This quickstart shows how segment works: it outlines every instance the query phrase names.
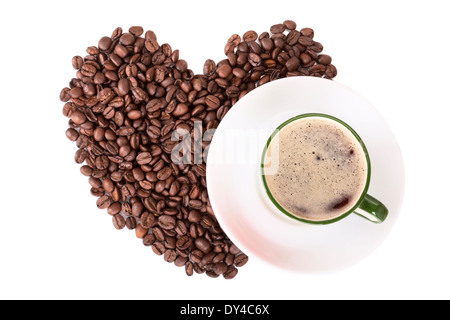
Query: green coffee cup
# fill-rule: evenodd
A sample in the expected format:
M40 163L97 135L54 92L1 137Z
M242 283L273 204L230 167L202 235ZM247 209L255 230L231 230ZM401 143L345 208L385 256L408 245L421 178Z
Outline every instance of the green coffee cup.
M388 210L385 205L367 193L370 184L371 172L371 164L369 155L366 147L359 135L345 122L333 116L319 113L307 113L289 119L276 128L268 140L264 148L261 160L261 175L267 195L276 208L290 218L307 223L316 224L329 224L337 222L354 213L374 223L382 223L388 217ZM272 169L276 161L278 166L276 172ZM346 170L352 174L346 174Z

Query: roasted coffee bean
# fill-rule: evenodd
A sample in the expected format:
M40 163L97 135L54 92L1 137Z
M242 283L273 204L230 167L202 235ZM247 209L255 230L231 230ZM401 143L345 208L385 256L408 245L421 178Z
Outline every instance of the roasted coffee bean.
M286 27L284 24L278 24L271 26L270 31L270 32L274 34L280 33L283 33L285 31Z
M144 165L150 163L152 161L152 157L150 153L148 152L142 152L137 155L136 160L139 165Z
M219 67L218 67L216 71L220 78L226 78L231 74L232 70L231 66L227 64L225 64Z
M137 238L142 239L146 236L149 230L148 228L144 228L141 224L137 225L135 229L135 233Z
M80 71L83 76L89 77L93 77L96 75L97 71L97 69L93 64L89 63L85 63L81 68L81 70Z
M297 26L295 22L291 20L285 20L283 23L286 29L291 30L295 30Z
M194 267L193 263L189 261L187 263L186 261L185 267L185 271L188 276L192 276L193 275Z
M97 208L101 209L105 209L107 208L111 205L112 201L110 197L106 195L104 195L97 199L96 205L97 203Z
M331 64L332 60L333 59L329 56L330 55L322 54L318 56L318 63L323 65L327 65Z
M74 56L72 59L72 65L74 69L79 70L80 70L83 65L84 62L82 57L78 56Z
M87 155L87 151L83 149L80 149L76 151L75 156L74 158L76 163L80 164L84 162L88 154Z
M169 263L174 262L177 257L177 254L175 250L166 250L164 254L164 260Z
M109 88L105 88L98 93L97 98L100 103L106 104L111 101L114 97L114 91Z
M129 32L136 37L137 37L141 36L144 32L143 28L140 26L133 26L129 28Z
M158 227L153 227L152 230L153 235L154 235L156 240L159 241L164 241L165 235L164 237L164 233L162 229Z
M84 165L80 167L80 172L85 176L91 176L93 172L93 169L87 165Z
M179 267L184 266L185 264L188 260L188 258L186 257L184 257L180 255L181 256L179 256L175 259L174 264Z
M112 42L112 39L110 37L106 37L106 36L100 39L98 43L98 48L103 51L107 51L111 46Z
M120 202L114 202L110 204L107 209L107 213L112 216L121 212L122 206Z
M118 230L120 230L124 228L126 224L125 220L123 216L119 214L117 214L112 217L114 227Z
M176 242L176 247L182 250L188 249L192 244L192 241L190 237L186 235L182 235Z
M175 218L172 216L167 215L163 215L158 218L158 224L162 229L169 230L174 229L176 225L176 218Z
M129 80L127 79L120 79L118 82L118 87L117 85L118 90L118 94L121 96L123 96L127 95L130 89Z
M243 36L243 40L246 42L254 41L256 40L258 36L256 32L252 30L245 32Z
M304 28L300 30L300 32L303 36L308 37L312 39L314 37L314 33L313 29L309 28Z
M133 202L131 206L131 214L135 217L139 218L141 215L144 209L144 207L141 201L137 200L138 201Z
M233 278L237 275L238 271L238 269L231 265L232 266L228 266L227 270L223 275L224 278L228 280Z
M285 65L288 71L294 71L298 69L300 65L300 59L294 56L288 60L287 60Z
M325 73L326 75L329 79L333 78L337 75L337 71L336 67L332 64L329 64L326 69Z
M250 53L248 57L248 59L250 63L252 66L256 67L260 66L262 61L260 56L254 53Z
M166 249L165 248L163 243L159 242L154 242L152 246L152 249L155 254L159 255L163 255Z
M167 180L172 173L172 171L170 167L165 167L163 168L157 172L157 178L162 181Z
M145 212L141 215L140 220L140 224L145 228L150 228L154 226L156 222L156 218L155 217L152 213L146 212Z
M131 216L128 216L126 219L126 225L127 229L132 230L134 230L136 228L137 224L137 222L135 218Z
M205 266L211 263L214 258L214 256L217 254L213 252L208 252L210 253L205 254L201 260L200 263L203 266Z
M210 252L212 249L209 241L207 240L203 237L199 237L195 239L195 246L204 253L206 254Z
M66 136L69 140L74 141L76 141L78 139L79 135L78 131L74 130L76 129L70 128L66 130Z
M158 255L164 255L165 260L179 266L185 266L186 274L205 273L210 277L233 278L249 258L237 248L222 230L216 219L207 194L205 163L189 163L177 162L182 155L175 152L178 144L189 146L189 134L202 134L216 128L234 104L252 90L270 81L291 76L313 76L331 79L338 74L330 56L323 53L323 45L314 39L314 31L310 28L297 29L295 21L286 20L282 23L272 25L270 32L263 32L259 35L253 30L230 36L224 47L225 58L217 63L210 58L205 61L202 74L194 74L185 60L180 59L179 50L173 50L168 43L160 45L154 32L136 26L130 27L127 34L120 27L115 29L110 37L101 37L97 46L88 46L86 57L76 56L71 59L76 75L60 93L60 99L64 102L63 115L69 118L69 128L65 134L79 148L75 154L75 161L80 164L85 163L80 169L82 174L89 177L90 193L98 197L97 206L112 216L114 227L135 230L136 235ZM202 143L195 142L191 145L205 152L214 134L204 134Z
M149 233L150 234L145 235L143 239L141 240L143 240L143 244L146 246L151 246L155 241L155 236L153 234Z
M241 267L245 265L248 261L248 256L242 253L242 254L236 256L234 260L234 263L237 267Z

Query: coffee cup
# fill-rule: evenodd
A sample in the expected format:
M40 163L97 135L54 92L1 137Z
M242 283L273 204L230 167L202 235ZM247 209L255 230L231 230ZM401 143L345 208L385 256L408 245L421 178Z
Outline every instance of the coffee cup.
M384 204L367 193L369 188L371 175L371 164L369 154L365 145L360 136L345 122L331 115L318 113L300 114L287 120L277 127L271 135L264 148L261 160L261 175L267 196L278 211L293 219L306 223L323 225L337 222L354 213L374 223L382 223L388 217L388 210Z

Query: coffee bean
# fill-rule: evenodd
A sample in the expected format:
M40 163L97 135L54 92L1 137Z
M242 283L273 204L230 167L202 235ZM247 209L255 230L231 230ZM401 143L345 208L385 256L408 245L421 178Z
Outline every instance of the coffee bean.
M80 167L80 172L85 176L91 176L93 172L93 169L87 165L84 165Z
M222 263L217 263L213 265L213 267L212 272L213 270L215 274L220 275L224 273L228 270L228 267L225 263L221 262Z
M321 64L317 64L313 66L310 69L310 70L312 73L316 72L324 74L327 68L327 67Z
M135 229L135 233L137 238L142 239L146 236L149 230L150 229L144 228L141 224L137 225Z
M150 153L148 152L142 152L137 155L136 160L139 165L144 165L150 163L152 161L152 157Z
M154 242L152 246L152 249L155 254L159 255L163 255L166 249L165 248L163 243L159 242Z
M66 136L69 140L74 141L78 140L79 134L75 129L71 128L70 128L66 130Z
M287 61L285 65L288 71L293 71L298 69L300 65L300 59L294 56Z
M238 269L233 266L229 266L227 270L223 275L224 278L228 280L233 278L237 275L238 271Z
M79 70L80 70L83 65L84 62L82 57L78 56L74 56L72 59L72 65L74 69Z
M297 43L299 39L301 34L297 31L295 30L291 30L287 36L286 38L289 45L293 46ZM296 47L295 47L293 48L298 48Z
M144 212L140 217L140 224L145 228L150 228L154 226L156 222L156 218L155 217L152 213L146 212Z
M132 45L135 41L135 37L130 33L123 33L119 39L120 44L121 44L126 47Z
M176 225L176 220L174 217L167 215L163 215L158 218L158 224L162 229L169 230L174 229Z
M112 43L112 39L110 37L106 37L106 36L100 39L98 43L98 48L102 51L107 51L110 47Z
M119 213L120 212L122 207L120 202L114 202L110 204L107 209L107 213L112 216Z
M69 101L71 97L70 94L70 89L68 88L63 88L60 93L60 100L64 102L65 102Z
M286 27L284 24L278 24L271 26L270 31L270 32L274 34L280 33L283 33L285 31Z
M130 89L129 85L129 81L126 79L120 79L118 82L118 93L120 96L124 96L127 95Z
M83 149L80 149L76 151L75 156L74 158L76 163L80 164L84 162L87 156L87 151Z
M156 240L159 241L164 241L165 238L164 233L162 229L158 227L153 227L152 232L155 237Z
M231 74L232 70L231 66L227 64L225 64L219 67L218 67L216 71L220 78L226 78Z
M210 252L212 249L209 241L202 237L199 237L195 239L195 246L204 253L206 254Z
M248 261L248 256L242 253L242 254L236 256L234 260L234 263L237 267L241 267L245 265Z
M214 256L217 254L213 252L208 252L210 253L205 254L201 260L200 263L203 266L205 266L211 263L214 258Z
M172 171L170 167L165 167L163 168L157 172L157 178L162 181L167 180L172 173Z
M138 201L136 201L132 203L131 210L131 214L135 217L139 218L141 215L144 209L142 202Z
M112 201L110 197L106 195L103 195L97 200L96 205L97 203L97 208L101 209L105 209L107 208L111 205Z
M114 91L109 88L105 88L98 93L97 98L100 103L106 104L111 101L114 97Z
M177 257L177 254L175 250L166 250L164 254L164 260L169 263L174 262Z
M298 39L298 43L304 46L309 46L313 45L314 41L309 37L305 36L300 36Z
M125 226L126 225L125 220L123 216L119 214L117 214L113 216L112 221L113 219L113 224L116 229L119 230L123 229Z
M188 261L185 265L185 271L188 276L192 276L193 274L194 269L193 264L192 262Z
M176 243L176 247L182 250L188 249L192 244L192 242L191 238L186 235L184 235L179 238L178 239Z
M155 241L155 236L153 234L149 233L150 234L145 235L143 239L141 240L143 240L143 244L146 246L151 246Z
M220 99L213 95L209 95L207 96L206 97L206 104L210 109L214 110L220 107Z
M311 56L310 55L306 53L302 53L300 56L300 60L302 65L305 66L303 65L308 65L312 60Z
M214 61L210 59L207 59L204 64L203 71L204 75L209 76L213 75L216 69L216 66Z
M258 36L256 32L252 30L245 32L243 36L243 40L246 42L254 41L256 40Z
M327 65L331 64L332 60L333 59L329 56L330 55L322 54L318 56L318 63L323 65Z
M304 36L312 39L314 37L314 33L313 29L309 28L304 28L300 30L300 33Z
M143 28L140 26L133 26L129 28L129 32L136 37L137 37L141 36L144 32Z
M81 70L80 71L83 76L89 77L93 77L97 73L97 69L93 64L89 63L85 63L81 68Z
M333 78L337 75L337 71L336 67L332 64L329 64L326 69L325 73L327 77L331 79L332 78Z
M184 257L180 255L181 256L179 256L175 259L174 264L179 267L184 266L185 264L188 260L188 258L186 257Z
M256 67L260 66L262 61L260 56L254 53L250 53L248 57L248 60L252 66Z
M283 23L286 29L291 30L295 30L297 26L295 22L291 20L285 20Z

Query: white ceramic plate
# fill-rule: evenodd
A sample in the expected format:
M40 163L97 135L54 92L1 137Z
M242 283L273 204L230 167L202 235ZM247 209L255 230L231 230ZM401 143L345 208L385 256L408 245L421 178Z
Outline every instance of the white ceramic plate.
M398 216L403 198L404 186L404 168L400 149L389 127L375 109L362 97L347 87L334 81L312 77L292 77L271 82L252 91L233 106L219 125L210 146L207 161L207 182L210 201L220 225L233 242L251 258L255 258L284 269L305 273L334 271L351 265L366 257L378 247L390 232ZM384 203L390 211L387 220L381 224L374 224L354 214L336 223L329 225L310 225L293 220L279 212L267 197L262 182L259 165L264 145L273 130L287 119L305 113L323 113L333 115L350 125L362 138L370 155L372 166L371 184L368 193Z

